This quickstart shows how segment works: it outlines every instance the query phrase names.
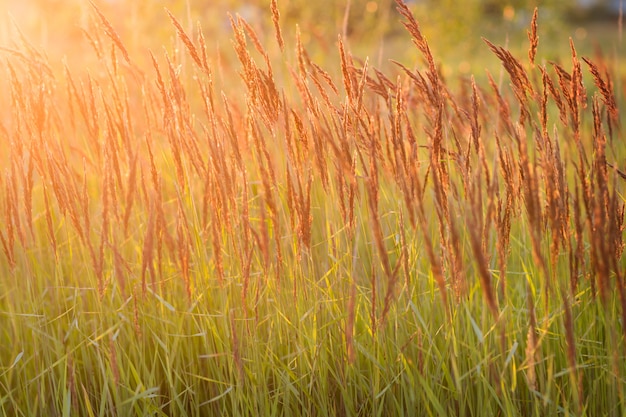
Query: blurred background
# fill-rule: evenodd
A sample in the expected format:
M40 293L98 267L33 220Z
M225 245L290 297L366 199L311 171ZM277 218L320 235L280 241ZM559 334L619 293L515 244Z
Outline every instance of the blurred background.
M539 7L540 50L537 58L553 59L569 49L569 37L573 38L579 48L591 52L600 45L616 50L622 48L620 10L626 0L449 0L409 0L408 4L414 12L437 57L451 68L463 72L472 71L476 57L489 53L480 37L485 37L496 43L506 45L513 50L527 48L526 33L534 7ZM294 38L298 24L305 45L312 55L322 55L336 50L337 34L344 33L353 54L383 61L390 55L401 59L407 52L408 35L404 31L393 0L340 0L334 1L278 0L284 37ZM169 9L191 33L199 21L209 45L229 49L231 36L228 14L240 14L259 32L261 40L273 37L269 7L270 0L93 0L111 22L127 46L156 50L175 41L175 33L164 10ZM94 17L89 0L0 0L0 45L10 45L18 27L33 44L44 49L49 56L64 56L86 44L83 30L89 30Z

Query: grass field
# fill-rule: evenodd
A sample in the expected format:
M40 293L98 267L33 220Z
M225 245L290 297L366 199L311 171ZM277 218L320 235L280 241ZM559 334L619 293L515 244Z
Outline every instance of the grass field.
M575 40L560 39L570 52L551 61L542 59L542 15L533 14L523 54L485 40L483 48L500 68L450 80L410 9L399 0L396 9L405 29L398 58L377 69L374 59L354 55L341 35L331 53L312 56L302 43L303 32L284 24L277 1L272 0L265 34L233 15L230 51L216 49L199 27L168 11L172 44L149 50L117 33L111 17L93 3L82 35L83 45L54 60L16 30L11 46L1 48L0 73L0 306L0 414L8 416L199 416L222 415L291 416L474 416L626 416L626 264L623 253L626 163L621 107L626 89L617 46L588 56L577 52Z

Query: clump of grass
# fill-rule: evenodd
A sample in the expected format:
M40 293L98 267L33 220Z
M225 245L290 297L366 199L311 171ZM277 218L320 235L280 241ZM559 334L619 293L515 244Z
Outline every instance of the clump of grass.
M626 304L623 252L624 212L619 85L611 62L584 57L592 83L587 85L574 43L568 43L571 63L536 63L541 46L538 10L531 21L527 64L504 47L485 41L508 75L508 86L490 76L465 79L458 89L443 77L432 49L408 6L399 0L396 5L421 62L414 69L400 62L388 74L353 56L346 38L338 36L337 61L315 62L303 46L298 27L289 39L276 0L269 5L274 34L261 34L240 16L231 16L235 65L209 50L199 24L194 32L167 10L178 44L160 54L127 47L105 15L92 2L94 17L85 32L99 68L60 68L21 36L5 52L3 87L10 93L11 108L2 107L0 138L4 168L0 173L0 274L0 330L7 343L0 346L0 409L4 415L139 414L174 415L477 415L623 415ZM146 53L150 59L144 67L134 56Z

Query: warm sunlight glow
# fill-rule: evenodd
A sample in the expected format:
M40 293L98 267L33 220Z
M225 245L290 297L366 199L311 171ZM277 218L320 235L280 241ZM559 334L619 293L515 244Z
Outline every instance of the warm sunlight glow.
M375 13L378 9L378 3L375 1L369 1L366 5L366 11L369 13Z
M513 6L509 5L507 5L503 10L503 18L507 21L512 21L515 17L515 10Z
M626 147L622 144L626 122L626 54L615 24L558 10L558 0L336 0L0 0L0 416L96 416L158 415L171 417L238 416L458 416L626 416Z
M71 47L81 40L82 36L80 28L85 24L88 3L74 0L30 0L16 1L0 0L0 23L2 27L0 31L0 44L9 45L14 41L18 30L35 46L45 48L49 54L54 55L56 51L60 51Z

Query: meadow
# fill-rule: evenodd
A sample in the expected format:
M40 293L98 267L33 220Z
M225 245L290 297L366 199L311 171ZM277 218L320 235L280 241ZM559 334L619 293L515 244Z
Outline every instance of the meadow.
M598 51L589 57L578 54L574 40L560 39L570 53L554 61L536 60L541 45L542 16L536 9L527 31L527 50L521 55L486 39L483 46L500 65L499 71L445 78L438 59L409 6L397 0L397 17L404 27L403 37L415 60L407 63L405 54L380 69L367 58L353 55L343 33L325 58L308 53L301 28L285 24L278 1L271 1L263 34L240 16L230 16L230 52L215 49L200 26L166 9L172 43L153 50L129 41L115 29L114 19L93 2L81 36L86 47L55 61L16 29L12 46L0 48L0 275L0 414L8 416L208 416L212 415L305 416L626 416L626 264L623 253L626 170L621 106L626 88L619 55Z

